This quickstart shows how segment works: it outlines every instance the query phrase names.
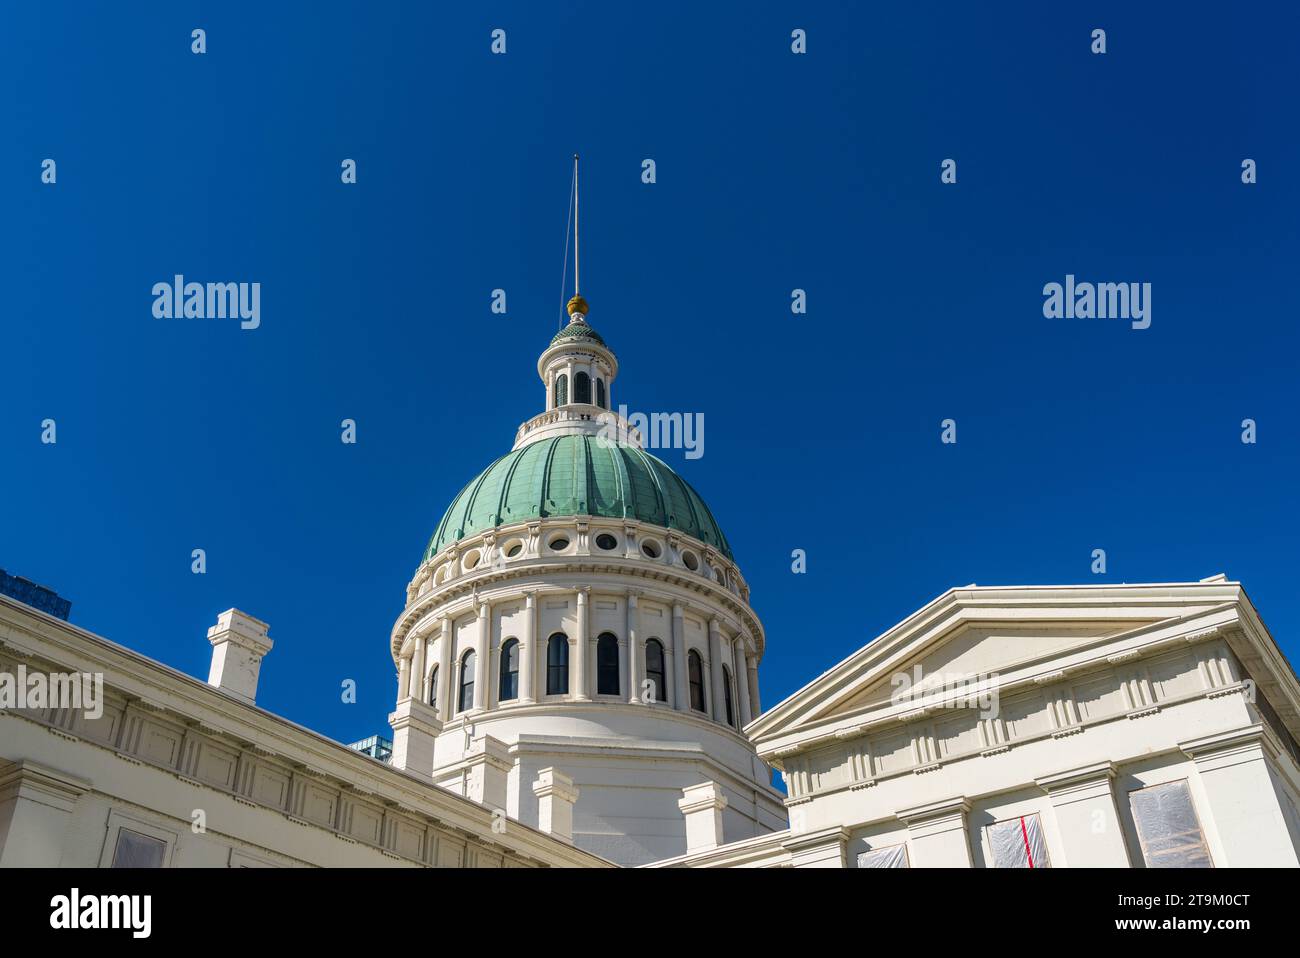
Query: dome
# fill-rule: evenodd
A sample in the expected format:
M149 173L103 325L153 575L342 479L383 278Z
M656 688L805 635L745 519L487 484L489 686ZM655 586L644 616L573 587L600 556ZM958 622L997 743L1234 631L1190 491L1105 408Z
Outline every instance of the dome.
M639 448L592 435L563 435L527 444L499 458L460 491L438 525L425 552L426 560L459 539L497 526L546 517L586 515L636 520L679 531L714 547L731 560L730 547L706 505L696 492L665 463Z
M579 317L575 316L573 320L555 335L551 341L551 346L569 342L579 343L584 342L592 342L608 350L609 348L601 336L589 325Z

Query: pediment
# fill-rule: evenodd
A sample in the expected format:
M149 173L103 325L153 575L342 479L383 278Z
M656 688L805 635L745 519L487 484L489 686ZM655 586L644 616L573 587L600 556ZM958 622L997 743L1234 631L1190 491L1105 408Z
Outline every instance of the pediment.
M780 751L808 738L833 733L870 721L889 710L905 709L893 695L906 675L913 701L929 682L936 686L979 678L998 686L1010 675L1020 681L1090 656L1105 655L1162 630L1194 629L1199 620L1228 615L1240 597L1236 583L1209 582L1146 586L972 587L949 590L746 726L746 732L759 747Z
M833 707L814 717L824 719L888 704L897 691L905 685L913 695L982 676L997 674L1076 649L1088 647L1132 631L1156 621L1070 625L1065 623L1051 623L960 626L932 648L892 666L872 684L856 693L836 702Z

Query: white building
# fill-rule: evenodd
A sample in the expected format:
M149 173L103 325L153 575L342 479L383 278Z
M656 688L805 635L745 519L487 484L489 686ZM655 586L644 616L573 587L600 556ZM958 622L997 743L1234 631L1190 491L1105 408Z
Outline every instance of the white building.
M1239 584L1217 576L1200 582L1147 585L1000 588L972 586L950 590L759 718L745 729L763 757L784 769L790 830L677 858L664 865L842 867L1114 867L1297 866L1300 843L1300 685Z
M952 589L764 714L756 677L767 639L726 539L703 500L610 411L618 363L574 297L570 320L538 360L546 408L519 427L513 449L470 482L446 510L412 579L388 645L397 675L391 760L384 764L256 707L257 678L272 645L267 625L232 608L209 631L213 662L206 684L54 617L0 595L0 865L607 867L612 864L705 867L1296 866L1300 835L1300 685L1239 584L1220 576L1190 584ZM70 695L73 674L103 679L97 707L82 701L6 701L43 683ZM788 798L769 786L769 766L783 770Z

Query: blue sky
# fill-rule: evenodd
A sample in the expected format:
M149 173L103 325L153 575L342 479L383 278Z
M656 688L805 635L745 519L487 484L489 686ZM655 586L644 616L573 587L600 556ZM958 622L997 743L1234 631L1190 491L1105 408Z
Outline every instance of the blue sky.
M1295 278L1297 239L1295 10L1134 9L1122 4L864 5L536 4L135 4L9 4L0 15L0 260L4 265L0 565L71 598L73 622L194 675L207 676L206 628L230 605L269 621L274 642L259 689L259 704L345 741L382 731L396 691L387 638L426 540L459 487L510 447L516 425L543 407L534 361L557 325L571 153L583 153L583 285L592 320L622 360L615 398L633 409L703 413L705 457L662 453L706 498L729 537L769 636L761 692L769 706L950 586L1195 580L1221 571L1241 580L1287 654L1298 657ZM151 287L179 273L196 280L261 282L261 325L153 319ZM1082 280L1152 283L1152 325L1043 318L1042 287L1070 273ZM1108 53L1089 53L1092 28L1106 28ZM341 419L357 420L358 444L339 442ZM808 54L791 54L791 29L807 30ZM942 159L957 159L958 183L940 184ZM791 314L791 289L807 290L808 314ZM358 184L340 183L342 159L358 161ZM490 54L490 31L507 30L507 54ZM189 52L193 28L207 29L207 54ZM940 444L942 419L956 419L958 443ZM1259 183L1240 183L1245 157L1258 161ZM358 681L358 704L339 701L344 678ZM40 183L42 159L57 160L57 184ZM208 573L190 573L192 549L206 549ZM489 311L492 289L507 290L507 314ZM1108 574L1091 574L1093 549L1107 550ZM1258 422L1258 443L1240 442L1242 419ZM808 574L791 574L794 548L807 550ZM57 421L57 445L39 442L45 418ZM657 183L640 182L642 159L657 161Z

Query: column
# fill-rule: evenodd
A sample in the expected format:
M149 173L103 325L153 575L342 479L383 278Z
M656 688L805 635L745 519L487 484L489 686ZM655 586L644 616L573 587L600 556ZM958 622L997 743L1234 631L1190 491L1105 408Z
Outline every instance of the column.
M642 653L637 636L638 618L638 594L630 589L627 596L627 640L626 644L628 663L628 703L633 704L640 704L640 688L642 669Z
M415 645L410 680L409 695L422 703L426 702L424 689L426 653L426 637L422 634L416 634Z
M762 714L761 705L759 694L759 687L757 671L757 660L749 660L748 663L749 672L748 683L751 701L752 714L756 717Z
M531 704L535 701L533 676L537 642L536 615L536 594L528 591L525 598L525 609L524 624L519 663L520 669L519 682L520 704Z
M576 642L570 644L574 652L570 673L570 697L577 701L588 701L587 654L589 639L589 612L588 608L589 588L583 587L577 590L577 631Z
M441 633L438 653L440 686L437 705L438 718L446 722L451 719L455 680L452 667L452 651L453 633L451 618L445 614L440 617L441 623Z
M689 696L687 690L687 673L686 652L684 644L684 607L675 603L673 607L672 636L674 667L674 706L677 711L689 711Z
M971 807L964 797L958 797L898 811L895 816L907 824L910 866L915 868L926 867L973 867L967 833L967 816Z
M725 675L723 667L722 639L719 620L713 617L709 623L709 639L710 675L712 696L711 711L713 719L720 724L727 724L726 709L724 695Z
M487 701L487 688L489 672L488 663L491 648L490 623L490 607L488 603L481 603L478 607L478 622L476 642L476 659L475 682L473 698L473 708L477 710L485 709Z
M1278 743L1261 723L1180 743L1178 748L1195 762L1198 778L1209 807L1197 809L1216 867L1297 867L1297 852L1291 840L1269 766L1278 756ZM1191 790L1193 803L1199 805L1194 785Z
M751 709L748 678L749 674L748 662L745 647L745 637L743 633L737 636L734 646L734 673L739 696L740 722L742 728L753 720L753 716Z
M1037 778L1036 783L1048 794L1051 801L1065 858L1064 862L1052 862L1054 866L1081 867L1131 867L1117 811L1112 785L1116 772L1113 763L1106 761Z
M399 672L398 685L399 689L398 700L399 702L409 697L410 677L410 663L411 661L409 656L402 656L399 661Z

